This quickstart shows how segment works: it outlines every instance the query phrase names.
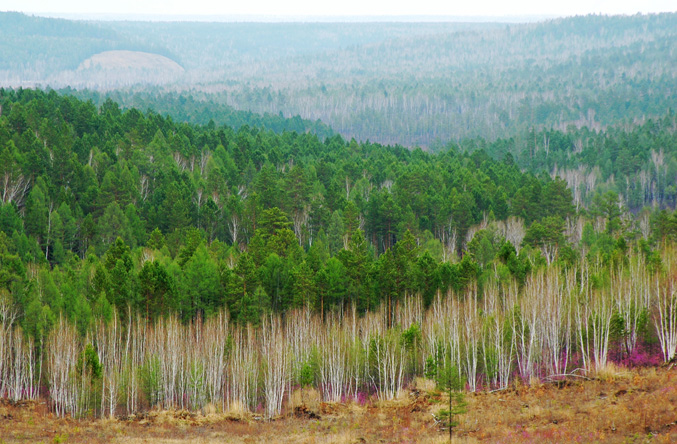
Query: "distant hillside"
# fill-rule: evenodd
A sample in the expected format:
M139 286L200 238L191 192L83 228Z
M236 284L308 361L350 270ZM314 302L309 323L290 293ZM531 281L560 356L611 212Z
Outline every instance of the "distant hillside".
M335 134L333 130L327 125L318 120L314 121L303 119L299 116L285 116L281 114L259 113L235 109L231 106L210 99L210 95L195 91L185 92L181 94L175 93L115 91L109 91L102 93L90 90L74 90L67 88L59 91L68 95L73 95L84 100L91 100L98 106L102 106L109 97L126 109L135 108L143 110L152 110L162 115L169 115L176 121L194 124L207 125L211 122L217 125L224 125L237 129L246 126L269 129L276 133L291 131L299 133L312 133L318 136L322 140Z
M77 77L83 85L93 87L122 87L137 84L159 84L172 82L178 80L185 70L176 62L161 55L137 51L115 50L113 51L106 51L96 54L82 62L76 70Z
M183 73L184 69L174 61L164 56L136 51L106 51L92 56L79 65L78 70L99 69L109 69L113 70L118 69L149 70L163 70Z
M0 41L0 84L5 86L63 85L76 83L80 80L72 78L76 69L87 59L97 54L112 50L141 51L159 55L171 59L175 58L167 49L133 36L125 36L104 23L87 22L37 17L14 12L0 12L0 27L2 34Z
M675 78L677 74L677 14L573 17L526 24L472 23L201 23L179 22L78 22L0 13L3 40L0 45L0 84L12 86L50 85L54 87L87 87L105 90L123 87L153 93L197 91L205 100L259 113L294 115L327 123L344 136L380 142L434 147L452 140L478 136L492 140L537 128L565 129L570 125L600 129L616 123L663 115L677 102ZM116 50L145 52L168 57L186 70L181 76L102 77L75 69L95 54Z

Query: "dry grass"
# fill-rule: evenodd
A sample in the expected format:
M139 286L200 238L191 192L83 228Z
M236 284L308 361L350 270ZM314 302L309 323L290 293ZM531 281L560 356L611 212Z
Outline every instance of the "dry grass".
M297 417L291 414L271 422L261 421L234 406L229 412L220 412L215 408L208 408L199 413L180 411L152 411L133 420L84 420L56 419L42 403L11 404L5 401L0 406L0 443L119 443L123 444L160 443L362 443L380 442L399 443L447 443L448 435L435 427L431 414L446 405L446 399L427 380L415 380L410 391L389 402L330 404L320 402L319 393L312 391L294 391L288 404L310 406L320 417ZM632 372L618 367L606 369L594 379L517 385L500 392L467 394L468 412L460 417L454 443L492 442L513 443L606 442L630 443L651 442L663 443L677 442L677 369L646 369Z
M305 406L310 410L316 412L318 411L322 402L320 391L312 387L307 387L305 388L294 390L289 399L289 405L292 409L296 407Z
M224 414L223 419L234 421L249 421L252 416L250 412L242 405L240 403L235 401L230 404L227 411Z
M593 376L602 381L612 383L618 380L626 379L632 377L632 373L626 369L617 365L613 362L609 361L604 367L598 368L595 372Z
M415 389L423 393L430 393L436 391L436 385L435 381L426 378L416 377L413 382L413 385Z

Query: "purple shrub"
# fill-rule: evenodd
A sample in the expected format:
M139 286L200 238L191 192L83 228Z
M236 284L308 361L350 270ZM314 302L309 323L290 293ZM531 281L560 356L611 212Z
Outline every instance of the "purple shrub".
M662 356L659 350L654 347L649 346L645 344L639 343L628 357L627 355L619 362L623 365L629 368L655 366L659 366L662 362Z
M358 391L356 395L355 400L360 406L362 406L366 404L369 398L368 394L362 391Z

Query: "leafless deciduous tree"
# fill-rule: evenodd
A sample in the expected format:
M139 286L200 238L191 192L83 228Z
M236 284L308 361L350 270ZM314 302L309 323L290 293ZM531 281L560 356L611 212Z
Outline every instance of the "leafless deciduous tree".
M266 418L278 417L294 383L315 383L325 401L336 402L365 393L387 400L395 398L410 378L434 371L443 360L460 370L469 390L507 387L515 370L523 380L566 376L578 356L585 371L594 372L606 368L612 346L628 357L641 341L642 322L649 321L655 330L666 362L677 357L676 251L667 247L663 253L663 271L653 272L638 254L610 269L586 258L565 269L556 264L532 272L521 287L517 281L502 279L498 265L484 284L481 295L472 283L464 294L439 294L425 312L420 296L408 296L395 307L392 326L385 306L359 317L356 307L322 316L307 307L281 315L266 315L260 327L232 325L225 311L183 325L175 314L151 324L129 309L124 323L115 313L109 322L98 320L82 334L62 316L51 330L43 346L40 339L37 345L16 325L18 315L7 292L0 294L0 396L17 400L37 397L41 380L49 386L49 401L56 415L77 417L87 413L111 417L123 411L131 414L146 406L200 410L210 404L223 410L254 411L263 400ZM409 328L420 325L420 334L412 345ZM38 268L29 267L28 274L39 280ZM611 343L612 327L619 333ZM43 377L41 361L47 363ZM601 286L599 276L607 280Z
M340 318L337 316L330 316L327 320L320 340L322 356L322 361L320 370L321 374L321 391L323 399L329 402L340 402L345 392L349 385L348 360L348 353L349 349L345 343L346 340L344 332L340 325Z
M460 306L461 318L460 322L462 326L461 333L460 347L462 351L462 367L466 376L466 381L470 391L476 391L478 383L479 345L480 339L481 326L477 304L477 291L473 288L467 293L465 302Z
M255 331L250 325L245 328L241 327L237 328L233 331L233 342L232 357L230 360L230 389L229 408L247 411L255 407L256 395L256 387L258 379L259 357L256 348L256 338Z
M660 343L663 356L665 362L673 360L677 352L677 296L675 290L674 283L665 284L656 279L655 283L654 296L656 311L654 315L654 323Z
M25 177L21 174L18 174L8 168L0 176L0 199L3 204L11 203L15 203L18 208L22 208L24 199L27 194L30 187L30 179Z
M395 398L403 385L404 357L404 351L397 335L392 331L388 331L383 335L374 335L370 338L369 347L370 358L375 365L369 377L375 385L378 397L382 400L391 400Z
M0 397L4 397L8 396L8 383L9 379L8 375L11 370L12 338L12 331L14 323L17 317L17 311L13 308L9 298L9 294L4 290L0 290Z
M502 301L498 286L494 284L488 286L485 290L483 300L486 316L482 331L481 341L485 375L490 383L495 387L504 388L508 386L513 359L514 343L510 335L508 311ZM512 293L516 298L517 291L516 284L511 288L504 289L504 293ZM507 296L505 300L512 301L513 297Z
M576 326L580 351L585 369L591 371L603 369L607 364L610 328L613 314L613 305L608 291L592 290L589 278L589 266L581 270L581 292L576 308Z
M132 316L131 307L128 307L127 326L127 333L125 339L125 345L123 351L123 368L125 384L126 406L127 415L136 413L139 407L140 386L139 375L139 370L146 360L146 353L148 330L146 318L137 313L136 316Z
M264 390L266 402L266 414L267 418L272 418L279 415L281 411L283 398L287 387L289 375L288 349L284 336L280 318L277 316L271 316L264 318L261 330L261 342L262 360L264 364Z
M74 326L71 325L61 316L58 322L51 332L48 341L47 354L48 364L48 378L50 386L50 395L53 407L57 416L61 417L67 414L74 416L78 413L78 407L80 395L77 378L76 364L80 350L78 335Z
M107 412L110 419L115 416L120 385L120 379L122 367L122 330L119 324L117 313L114 313L111 322L107 324L102 320L99 320L96 330L96 345L99 361L102 367L101 390L101 409L100 413L103 418Z
M203 354L206 389L208 402L216 406L220 406L222 410L226 410L226 395L228 378L227 367L227 346L229 334L229 318L228 313L224 310L220 310L218 314L207 321L204 327L203 341L203 345L201 350Z

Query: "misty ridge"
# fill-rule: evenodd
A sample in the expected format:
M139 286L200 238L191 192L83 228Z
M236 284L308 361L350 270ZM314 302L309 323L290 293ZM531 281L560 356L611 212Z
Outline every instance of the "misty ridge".
M618 122L663 115L675 100L675 46L677 14L572 17L531 23L265 23L80 21L32 17L16 13L1 13L0 20L4 38L0 45L0 83L10 86L89 89L102 92L127 91L126 97L118 96L125 105L135 106L132 93L150 91L154 94L186 92L198 100L212 102L239 110L320 120L345 137L409 146L438 147L448 141L479 136L490 139L513 135L532 127L565 129L570 125L599 129Z

